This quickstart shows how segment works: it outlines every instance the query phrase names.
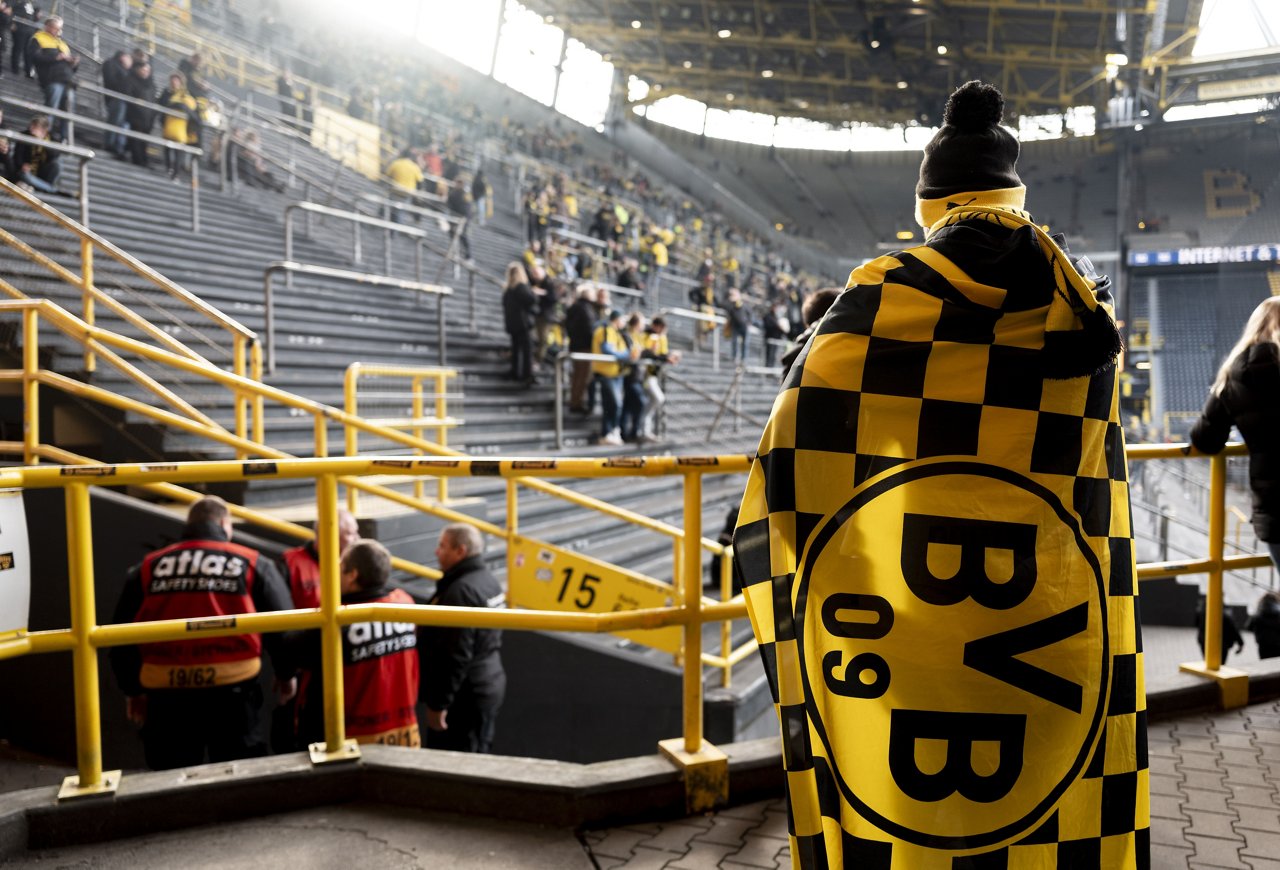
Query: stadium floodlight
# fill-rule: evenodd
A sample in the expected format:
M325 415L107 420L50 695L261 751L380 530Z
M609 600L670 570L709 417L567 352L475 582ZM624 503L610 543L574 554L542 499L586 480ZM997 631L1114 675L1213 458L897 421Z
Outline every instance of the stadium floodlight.
M1119 67L1128 65L1129 60L1126 54L1122 53L1108 53L1105 57L1105 63L1109 66L1114 66Z
M938 55L946 55L948 52L948 47L945 45L938 45L936 49Z
M633 29L640 29L642 26L642 22L639 20L632 20L630 24Z
M691 61L685 60L682 64L684 69L690 69L693 65Z
M732 31L728 29L722 29L718 31L717 36L722 39L726 39L732 36Z
M762 70L760 74L762 78L772 78L774 75L774 71L770 69Z
M896 85L898 89L905 89L909 86L907 81L903 80L899 80Z

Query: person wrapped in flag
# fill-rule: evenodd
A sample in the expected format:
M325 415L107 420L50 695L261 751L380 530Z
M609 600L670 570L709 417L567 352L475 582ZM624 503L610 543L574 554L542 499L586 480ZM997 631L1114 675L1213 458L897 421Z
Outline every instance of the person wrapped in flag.
M1116 367L1121 341L1110 310L1110 282L1033 221L1016 168L1018 141L1002 126L1003 98L995 87L971 81L950 96L941 129L925 149L915 201L925 243L861 265L804 347L776 399L751 470L734 537L736 564L779 714L788 792L793 866L807 868L1146 868L1149 864L1149 809L1144 686L1123 434L1118 413Z

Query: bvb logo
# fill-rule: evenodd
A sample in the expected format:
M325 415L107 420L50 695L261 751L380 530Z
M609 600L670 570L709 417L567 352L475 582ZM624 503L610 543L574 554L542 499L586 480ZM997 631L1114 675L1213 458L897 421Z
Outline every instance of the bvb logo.
M1084 539L1077 522L1050 490L1014 472L976 463L951 461L905 467L863 489L818 530L804 558L797 600L797 628L807 703L843 797L863 818L894 838L932 848L958 850L992 846L1030 832L1079 776L1096 741L1104 712L1109 662L1104 586L1099 561Z

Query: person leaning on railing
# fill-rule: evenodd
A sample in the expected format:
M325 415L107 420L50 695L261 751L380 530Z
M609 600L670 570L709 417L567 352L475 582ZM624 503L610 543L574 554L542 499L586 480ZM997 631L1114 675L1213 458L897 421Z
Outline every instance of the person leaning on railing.
M252 634L204 639L195 634L195 639L116 647L109 653L113 672L127 699L127 715L141 730L147 767L158 770L267 755L268 748L258 733L258 720L263 701L259 678L263 648L271 658L276 674L292 673L281 660L280 637ZM239 614L290 609L289 592L275 564L252 548L232 543L233 527L227 503L215 496L205 496L190 507L181 540L150 553L128 573L115 609L113 623L208 617L234 617ZM296 692L296 680L277 681L278 698L284 702Z
M1252 523L1258 538L1267 544L1274 563L1280 567L1280 297L1274 296L1264 300L1250 316L1238 341L1222 363L1199 420L1193 426L1190 435L1191 444L1202 453L1215 454L1223 449L1233 425L1239 430L1249 450L1249 471L1253 510Z

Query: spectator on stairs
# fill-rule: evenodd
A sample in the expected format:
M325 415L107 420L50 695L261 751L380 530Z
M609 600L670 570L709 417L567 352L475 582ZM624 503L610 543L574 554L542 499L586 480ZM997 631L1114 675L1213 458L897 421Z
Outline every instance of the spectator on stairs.
M505 327L511 341L511 362L510 379L528 387L535 383L532 367L532 342L531 333L538 297L530 286L528 274L520 262L512 262L507 266L506 281L502 299Z
M45 104L52 109L75 113L75 76L80 57L72 54L69 45L62 39L63 21L59 16L51 16L44 23L44 28L33 35L27 48L44 95ZM57 141L66 141L66 121L56 117L53 122L52 135Z
M161 94L159 101L161 105L179 115L165 115L163 123L163 136L165 140L185 145L194 144L192 125L194 119L198 124L198 110L196 100L187 89L184 77L179 73L170 74L168 88ZM186 169L186 154L178 149L166 146L164 156L166 169L170 178L175 180L180 170Z
M10 34L13 23L13 10L11 6L3 0L0 0L0 61L2 61L6 40L10 38ZM0 77L3 73L3 64L0 62Z
M596 287L590 284L583 284L578 288L577 297L567 310L565 318L565 328L571 353L591 353L592 337L598 316L596 305ZM569 411L586 415L591 409L587 402L589 381L591 376L591 362L584 360L571 360Z
M411 201L413 193L417 191L424 180L424 176L417 156L412 149L406 148L401 152L399 156L388 165L386 173L395 187L406 192L401 198ZM393 208L390 215L390 220L397 223L401 222L402 214L401 210Z
M4 178L9 179L11 170L12 146L10 140L6 137L0 134L0 173ZM0 107L0 129L3 129L3 109Z
M29 78L34 77L34 63L27 51L28 43L36 31L32 22L38 21L41 14L40 8L28 0L16 0L8 4L12 11L11 69L15 76L24 74Z
M117 52L102 64L101 70L103 87L107 90L124 95L128 94L130 72L133 65L133 56L124 50ZM128 104L126 100L108 95L104 97L107 122L117 127L126 127ZM127 154L128 140L124 134L108 131L105 135L105 146L114 156L123 157Z
M621 436L621 423L623 396L623 367L637 360L640 354L640 347L630 348L623 335L627 316L615 309L610 311L606 319L597 326L593 334L591 353L613 357L612 361L591 362L594 378L600 389L602 404L602 417L601 434L596 444L620 446L624 443Z
M641 443L649 443L657 440L657 416L665 404L665 393L662 388L661 367L669 364L673 365L679 363L681 356L680 351L672 351L669 346L666 321L662 316L653 317L646 332L644 343L646 357L649 361L643 382L645 398L639 429L639 439Z
M61 170L58 154L42 146L19 142L14 147L11 159L9 179L15 183L20 183L42 193L59 194L58 181ZM33 138L46 141L49 137L50 125L49 117L43 115L35 115L30 119L25 134Z
M485 226L492 213L492 189L487 180L484 171L481 169L476 171L471 184L471 192L474 208L474 218L477 226Z
M203 77L202 56L198 51L181 60L178 69L185 79L187 91L196 102L197 109L188 122L189 143L204 149L204 139L205 117L210 108L210 94L208 86Z
M129 129L134 132L146 135L151 134L156 111L146 104L155 102L155 92L150 62L145 60L139 63L135 55L135 61L128 81L129 89L128 93L136 102L129 103L126 112L126 118ZM134 137L129 140L129 151L133 164L145 167L149 165L148 149L147 142Z
M462 254L465 260L472 261L469 237L470 222L473 212L473 205L465 181L461 178L456 178L451 184L446 203L450 213L462 221L456 232L456 241L461 247Z

